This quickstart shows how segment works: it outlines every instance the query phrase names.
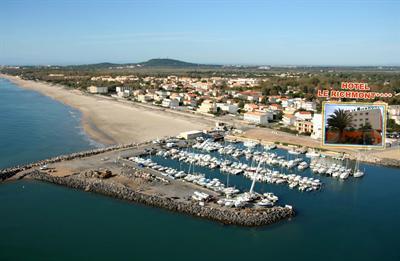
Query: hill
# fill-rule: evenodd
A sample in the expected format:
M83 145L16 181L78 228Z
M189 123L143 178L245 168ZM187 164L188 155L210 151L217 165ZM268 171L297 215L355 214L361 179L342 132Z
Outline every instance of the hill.
M105 69L126 68L133 68L137 67L138 68L142 67L147 68L221 68L221 65L211 65L191 63L183 61L173 59L163 58L158 58L156 59L151 59L147 61L139 63L112 63L106 62L93 64L75 65L64 66L64 68L77 69Z
M218 65L212 65L198 64L172 59L165 58L163 59L151 59L145 62L137 64L137 65L147 67L172 67L179 68L198 67L221 67Z

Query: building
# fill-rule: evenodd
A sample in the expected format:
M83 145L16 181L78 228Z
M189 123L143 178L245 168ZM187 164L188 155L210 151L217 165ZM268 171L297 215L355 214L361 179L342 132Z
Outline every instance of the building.
M296 121L295 124L296 130L300 133L313 133L313 123L309 121L299 120L300 121Z
M163 99L161 106L164 107L171 108L175 108L179 106L179 101L174 99Z
M273 103L275 104L271 104L269 107L269 109L277 111L281 111L282 110L282 106L279 104Z
M281 104L283 108L289 107L293 105L293 99L281 98Z
M249 91L240 92L238 95L239 98L245 99L249 101L254 101L252 102L258 101L259 97L262 96L261 92L248 90Z
M266 125L273 116L271 113L265 112L267 113L261 112L248 112L244 114L244 120L249 122L261 125Z
M194 100L184 100L183 103L183 105L193 107L197 106L197 102Z
M128 90L121 92L117 92L117 96L122 98L126 98L130 96L130 94L131 94L129 90Z
M141 94L144 94L144 91L142 90L134 90L132 93L134 97L135 95L135 97Z
M187 140L194 139L198 137L202 137L203 136L203 132L201 131L196 130L192 131L189 131L180 133L179 136L180 137Z
M217 107L215 102L211 100L204 100L200 106L197 110L198 112L205 113L213 113L217 112Z
M107 87L92 86L88 87L88 89L89 93L96 94L104 94L108 93L108 87Z
M286 107L284 111L282 112L285 114L287 114L294 115L296 111L296 109L292 107Z
M383 129L382 123L383 125L382 113L380 109L378 108L374 109L364 108L360 108L360 107L356 109L351 111L347 110L350 114L352 118L352 126L356 129L358 129L362 127L367 124L371 125L372 129L381 131Z
M395 123L399 125L400 125L400 105L392 105L388 106L388 113L389 119L391 119L395 120Z
M274 95L272 96L268 96L268 101L271 103L276 103L276 102L280 101L281 97L278 95Z
M183 101L183 96L180 95L182 94L177 93L173 93L171 94L170 94L169 98L172 99L178 100L179 102Z
M247 112L253 112L259 109L259 106L255 104L245 104L243 109Z
M292 106L297 109L301 109L302 108L303 100L300 98L295 98L294 97Z
M219 103L218 103L217 104L217 108L219 108L223 111L231 114L235 114L237 113L239 108L238 107L236 104Z
M311 121L313 117L311 112L307 111L299 111L295 113L295 115L296 119L301 120L307 121Z
M312 101L304 101L301 106L301 108L302 108L308 111L316 111L316 102Z
M119 86L117 87L116 88L116 92L118 93L127 91L131 92L135 89L133 87Z
M141 94L137 96L138 101L144 103L149 102L153 100L153 96L150 94Z
M316 139L321 139L322 137L322 125L323 127L322 118L322 114L314 114L311 122L313 123L313 132L311 134L311 138Z
M286 126L293 126L295 122L296 118L294 115L288 114L284 114L282 118L282 123Z

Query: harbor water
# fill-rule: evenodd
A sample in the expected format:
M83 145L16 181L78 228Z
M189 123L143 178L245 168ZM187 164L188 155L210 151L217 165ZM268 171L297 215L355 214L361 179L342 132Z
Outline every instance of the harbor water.
M270 226L258 228L245 228L222 225L218 223L84 192L44 183L25 180L0 185L0 232L0 260L131 260L243 260L247 259L262 260L400 260L400 253L397 248L400 216L400 169L361 164L360 168L366 171L364 178L341 180L314 174L309 170L295 173L320 179L323 184L321 191L301 192L284 185L256 183L257 192L272 192L279 197L279 204L292 204L296 212L296 217ZM97 145L85 136L80 126L79 112L37 93L21 89L6 80L0 79L0 167L21 164L53 156L91 148ZM229 175L229 183L244 191L249 189L251 181L241 175L235 176ZM188 165L158 156L151 156L152 160L160 164L188 171ZM217 169L212 170L195 166L195 172L201 172L210 177L215 177L226 183L228 176ZM296 157L283 150L275 150L278 154L288 157Z

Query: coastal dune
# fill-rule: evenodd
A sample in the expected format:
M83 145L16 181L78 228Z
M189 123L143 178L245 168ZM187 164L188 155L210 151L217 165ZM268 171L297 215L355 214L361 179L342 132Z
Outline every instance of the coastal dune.
M184 131L199 129L199 130L210 127L210 123L193 118L187 117L181 117L161 111L134 107L134 105L120 102L110 98L86 94L78 90L70 90L58 85L53 85L43 82L39 82L23 80L17 77L0 74L0 77L8 79L17 85L23 88L39 92L54 99L79 110L82 112L82 125L86 133L93 139L103 144L123 144L135 142L136 143L167 136L172 136Z

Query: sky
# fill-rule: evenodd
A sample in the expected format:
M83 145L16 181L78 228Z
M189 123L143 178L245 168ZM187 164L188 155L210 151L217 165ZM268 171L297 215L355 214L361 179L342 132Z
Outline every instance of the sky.
M142 62L152 58L173 58L195 63L218 64L269 65L400 65L400 1L379 0L375 1L313 0L303 1L273 0L139 0L135 1L117 0L0 0L0 65L58 64L59 65L110 62L121 63Z

